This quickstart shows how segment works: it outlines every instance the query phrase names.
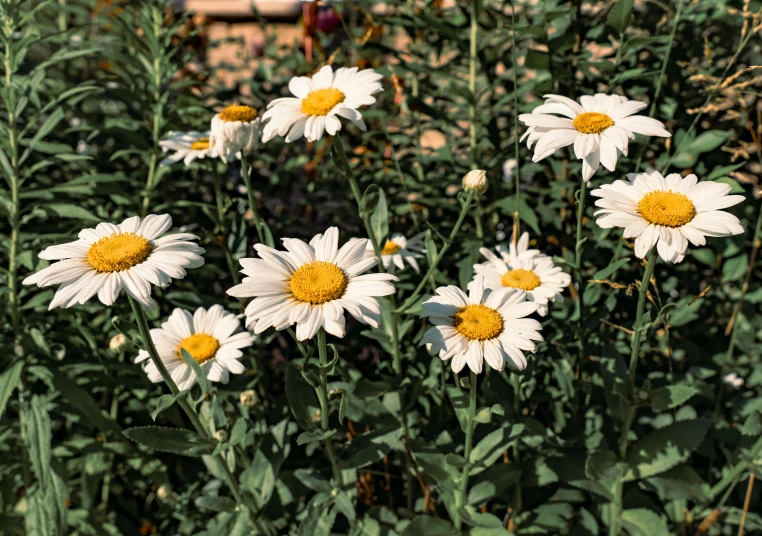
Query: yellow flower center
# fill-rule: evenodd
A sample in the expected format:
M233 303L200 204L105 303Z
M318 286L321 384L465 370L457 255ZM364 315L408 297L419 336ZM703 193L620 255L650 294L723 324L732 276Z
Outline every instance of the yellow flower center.
M399 245L394 242L390 240L387 240L384 246L382 251L382 255L391 255L396 253L402 249Z
M88 263L98 272L121 272L145 261L153 250L153 246L149 240L133 233L115 234L102 238L91 245L88 251L87 258Z
M304 265L297 269L292 276L289 285L294 297L301 302L319 305L340 298L344 293L348 284L347 278L342 270L334 264L323 261L315 261Z
M310 93L302 100L301 107L301 111L307 115L316 116L325 116L337 105L341 103L345 100L345 95L339 90L333 87L316 90Z
M182 359L182 349L186 350L194 360L201 364L213 358L220 346L218 341L215 337L202 333L196 333L182 340L178 347L177 353Z
M193 142L191 146L191 150L204 150L209 149L210 145L210 141L208 137L202 137Z
M650 192L643 197L638 204L637 212L650 223L667 227L680 227L690 222L697 214L694 204L686 195L676 192L659 190Z
M462 308L455 314L454 321L454 326L458 332L468 339L483 341L493 339L499 336L503 330L503 320L500 314L496 310L481 304L472 304Z
M573 122L573 127L578 131L585 134L599 134L615 124L613 120L606 114L595 112L586 112L576 116Z
M226 122L249 122L254 121L257 117L257 112L254 108L244 105L232 105L225 108L220 114L220 119Z
M515 269L505 273L502 277L501 281L503 286L521 289L527 291L537 288L541 283L540 277L530 270L520 269Z

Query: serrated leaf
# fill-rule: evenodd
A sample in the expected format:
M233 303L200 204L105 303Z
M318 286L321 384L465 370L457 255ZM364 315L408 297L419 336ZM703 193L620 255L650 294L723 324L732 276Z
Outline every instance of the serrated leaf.
M131 440L158 451L172 453L192 457L197 457L212 454L217 446L218 442L212 439L202 437L194 431L176 428L169 428L154 426L128 428L122 433Z
M475 445L470 454L469 460L473 465L470 474L475 475L488 468L500 458L512 442L519 438L524 429L524 424L516 424L510 427L504 427L491 432Z
M654 411L662 411L674 408L683 404L696 394L699 390L692 386L676 385L658 388L653 390L649 394L649 402Z
M702 442L710 426L710 421L706 419L696 419L676 422L670 425L652 432L633 445L627 458L629 469L624 476L624 481L646 478L662 473L687 460L690 455Z
M629 24L633 6L633 0L617 0L616 2L609 12L607 18L607 23L614 28L620 33L624 32Z
M385 194L383 190L379 190L377 203L375 209L370 218L371 224L371 229L378 243L383 247L382 241L387 237L389 231L388 220L388 209Z
M669 536L670 533L665 520L660 516L651 510L644 508L637 508L635 509L629 509L622 512L621 517L623 525L627 529L631 536Z
M337 430L333 429L324 431L322 430L318 430L306 431L299 435L297 439L297 445L303 445L308 444L317 441L321 441L325 439L329 438L336 434Z
M23 361L18 361L10 366L0 377L0 419L3 415L8 401L13 392L20 383L21 373L23 369Z

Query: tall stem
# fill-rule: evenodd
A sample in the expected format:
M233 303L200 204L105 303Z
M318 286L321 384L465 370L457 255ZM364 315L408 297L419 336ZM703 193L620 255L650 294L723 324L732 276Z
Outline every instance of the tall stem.
M159 51L155 51L156 55L153 59L153 98L154 102L152 120L152 146L146 185L141 207L141 217L145 217L149 209L160 151L160 134L161 120L163 113L161 82L162 78L161 69L162 61L158 55ZM163 12L159 9L154 7L153 18L153 23L154 37L160 41L162 31L163 19Z
M252 217L257 233L258 238L260 242L271 247L273 246L272 240L266 238L265 228L266 224L261 218L258 212L255 200L253 194L253 190L250 177L251 169L245 154L242 154L241 159L241 170L247 193L247 199L249 208L252 212ZM271 236L271 232L266 234Z
M514 172L515 182L515 190L516 206L514 216L514 232L513 240L515 243L518 239L518 226L520 219L520 189L521 167L519 155L520 145L518 133L517 129L519 124L518 117L518 76L517 74L518 66L516 38L516 18L513 0L511 0L511 20L512 42L512 58L513 106L514 134L514 157L516 164Z
M467 415L464 457L466 461L461 477L461 480L456 500L456 507L458 510L456 524L457 533L461 535L461 526L462 522L459 511L466 504L468 491L468 484L471 467L470 458L473 445L473 437L475 426L475 422L477 391L476 380L476 372L470 371L469 380L469 406ZM456 384L459 378L456 376Z
M470 36L469 59L469 89L471 96L471 101L469 105L469 139L470 155L473 167L477 167L476 155L477 137L476 98L476 77L478 26L478 18L480 5L480 0L471 0L471 13Z
M404 311L409 307L417 300L428 281L429 277L433 275L437 268L439 263L444 257L446 253L460 229L476 194L472 191L467 194L465 201L463 201L460 214L450 234L440 250L433 254L432 262L427 272L421 279L418 285L411 296L394 312L398 313Z
M330 430L329 420L330 414L330 406L327 383L327 371L328 365L326 335L324 328L321 327L317 334L317 340L320 365L320 389L318 393L321 406L321 423L323 431L326 432ZM333 439L330 437L323 440L324 447L329 458L336 483L339 489L343 489L344 485L341 471L339 467L333 444Z
M579 326L577 336L577 342L579 349L581 359L583 358L584 346L584 291L583 258L582 260L584 243L583 235L587 182L582 178L580 184L580 188L577 193L577 217L576 234L575 257L575 274L577 278L578 288L578 301L577 305Z
M636 408L634 398L637 366L641 343L645 329L642 325L646 299L651 278L657 262L657 252L654 246L647 256L647 262L641 284L638 290L638 298L636 314L631 342L631 352L629 368L628 398L621 432L619 453L622 460L626 458L628 446L628 437L635 415ZM622 508L622 494L623 482L620 476L615 489L614 499L612 503L609 536L619 536L620 516Z
M214 186L218 225L222 238L220 245L226 258L226 260L234 285L240 284L240 277L235 260L230 249L225 241L228 234L225 222L224 200L224 196L221 184L220 176L216 161L212 160L212 164L213 182Z
M144 349L148 352L151 359L173 395L177 395L180 391L158 354L151 336L146 316L140 304L128 295L130 305L143 342ZM225 480L238 504L247 506L253 523L260 534L266 534L258 518L259 507L253 494L246 495L252 499L252 504L248 504L241 492L237 481L232 474L222 453L213 456L225 476ZM203 437L211 437L208 431L203 425L196 411L183 395L176 400L191 422L196 431Z

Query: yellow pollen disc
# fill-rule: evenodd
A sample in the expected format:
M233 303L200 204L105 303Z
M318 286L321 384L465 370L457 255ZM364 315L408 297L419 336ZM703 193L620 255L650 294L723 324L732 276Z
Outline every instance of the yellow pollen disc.
M340 298L344 293L347 287L348 281L343 271L337 266L331 263L323 261L315 261L304 265L297 269L292 276L289 285L294 297L301 302L319 305Z
M640 215L650 223L667 227L680 227L690 222L697 214L694 204L686 195L676 192L659 190L650 192L643 197L638 204L637 210Z
M382 255L391 255L396 253L402 249L399 245L394 242L390 240L387 240L384 246L382 251Z
M88 263L98 272L121 272L145 261L151 253L153 249L151 242L144 237L131 233L121 233L102 238L90 246L87 256Z
M483 341L493 339L499 336L503 330L503 320L501 316L498 312L491 308L481 304L472 304L460 309L455 315L454 320L454 326L458 332L468 339Z
M251 107L243 105L232 105L225 108L220 114L220 119L226 122L249 122L254 121L257 117L257 111Z
M196 333L182 340L178 347L177 353L182 359L182 349L186 350L199 364L203 363L214 357L220 345L217 339L207 334L201 333Z
M302 100L301 107L301 111L307 115L316 116L325 116L338 104L342 103L345 99L345 95L339 90L335 88L325 88L311 92Z
M537 288L541 283L540 277L530 270L520 269L516 269L507 272L503 275L501 281L503 286L521 289L527 291Z
M615 124L613 120L606 114L595 112L586 112L576 116L573 122L573 127L578 131L585 134L599 134Z
M191 146L191 150L204 150L209 149L210 145L210 141L208 137L202 137L193 142Z

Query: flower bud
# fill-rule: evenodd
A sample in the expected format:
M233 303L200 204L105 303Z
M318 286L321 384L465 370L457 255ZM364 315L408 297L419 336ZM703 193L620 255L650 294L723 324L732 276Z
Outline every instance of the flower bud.
M167 484L162 484L157 488L156 494L157 498L161 501L166 501L171 497L172 493L172 489L171 485Z
M227 440L228 439L228 435L227 431L223 430L217 430L215 433L215 439L219 442L223 442Z
M113 352L119 352L124 349L124 347L127 341L126 337L120 333L112 337L109 343L109 349Z
M241 405L247 408L251 408L255 407L258 403L258 397L256 393L252 390L247 390L242 392L241 391L239 398Z
M467 192L474 192L478 194L484 193L487 189L488 183L485 170L473 170L464 176L462 183L463 189Z

